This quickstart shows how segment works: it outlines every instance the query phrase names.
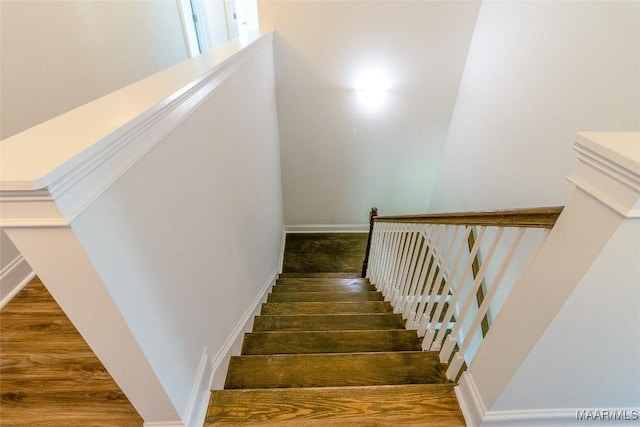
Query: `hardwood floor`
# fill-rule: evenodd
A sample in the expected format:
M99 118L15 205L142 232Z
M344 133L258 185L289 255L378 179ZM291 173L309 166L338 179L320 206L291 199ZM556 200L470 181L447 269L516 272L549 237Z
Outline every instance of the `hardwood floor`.
M100 362L38 278L30 283L0 311L0 425L4 427L15 426L33 426L74 427L78 426L137 427L142 426L143 421Z

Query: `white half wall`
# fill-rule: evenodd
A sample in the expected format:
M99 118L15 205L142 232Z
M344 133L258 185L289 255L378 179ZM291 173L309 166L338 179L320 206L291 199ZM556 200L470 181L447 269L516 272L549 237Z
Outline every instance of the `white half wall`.
M0 196L3 206L2 225L145 421L145 425L196 425L202 420L207 390L213 367L210 358L226 353L229 344L279 270L283 222L278 129L271 32L234 40L3 141ZM61 142L52 150L51 141Z
M575 134L580 131L638 131L640 125L640 3L623 1L484 1L481 6L444 151L443 162L430 207L432 212L564 205L572 189L565 179L577 166L571 147Z
M203 348L214 354L222 347L264 284L278 267L283 226L278 137L272 51L269 45L229 78L215 93L130 169L73 222L72 226L156 372L179 414L184 414Z
M479 6L479 1L285 1L266 0L258 2L261 27L276 29L275 54L285 216L286 225L331 224L361 224L367 222L370 207L377 206L381 214L421 213L427 210ZM355 90L365 84L370 74L382 74L383 98L379 106L364 102Z

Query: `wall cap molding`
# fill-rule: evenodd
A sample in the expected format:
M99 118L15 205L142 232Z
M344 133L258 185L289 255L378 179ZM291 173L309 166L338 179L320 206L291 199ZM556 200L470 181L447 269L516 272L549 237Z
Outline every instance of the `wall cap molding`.
M190 59L2 141L2 151L0 173L0 201L3 205L2 227L35 227L68 225L111 185L188 116L232 75L248 61L272 43L273 32L264 32L232 40L202 55Z
M571 183L626 218L640 218L640 132L584 132L577 135L574 146L579 161L579 165L575 173L567 178Z

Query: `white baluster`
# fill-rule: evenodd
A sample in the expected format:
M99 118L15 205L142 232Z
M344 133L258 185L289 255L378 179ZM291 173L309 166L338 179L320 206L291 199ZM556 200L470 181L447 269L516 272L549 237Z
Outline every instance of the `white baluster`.
M487 269L490 263L503 232L504 228L501 227L496 230L496 234L484 261L478 272L471 288L466 293L464 302L462 308L460 309L459 316L456 320L454 328L448 338L456 341L460 330L469 312L470 307L473 302L476 301L476 293L481 284ZM440 353L440 359L443 363L449 360L454 346L447 345Z
M425 338L423 339L422 348L424 350L430 350L437 332L436 326L439 321L442 312L446 301L441 299L438 303L431 319L423 319L424 324L420 326L425 327ZM449 295L458 272L458 266L462 258L464 252L468 244L467 242L473 227L465 227L465 233L459 243L458 249L451 270L450 277L446 277L446 282L443 291L443 295ZM462 269L465 271L472 266L472 257L470 262L467 258L467 265ZM436 351L440 350L439 343L432 349ZM467 274L463 274L462 280L464 280ZM448 322L446 325L441 325L446 329L448 326ZM484 229L480 231L484 234Z
M427 326L431 321L431 315L434 305L441 299L446 299L450 288L446 286L446 281L441 293L440 299L438 299L438 291L445 275L446 269L448 265L452 250L454 246L458 233L462 227L460 226L447 226L446 236L449 228L453 229L453 235L446 239L447 243L446 250L441 262L439 271L434 283L438 285L432 287L432 291L427 304L426 308L422 311L417 332L419 337L425 336ZM433 322L437 324L437 319Z
M424 225L418 225L417 227L418 233L416 245L420 247L415 251L418 252L410 281L403 292L404 297L402 307L403 318L407 319L408 312L405 313L409 306L412 296L415 291L423 265L427 250L426 238L425 235L428 234L428 226Z
M380 229L378 236L378 245L377 256L374 281L375 280L376 289L381 290L383 277L384 263L386 259L388 252L388 248L387 243L389 235L389 223L375 223Z
M440 286L435 280L436 274L436 270L438 270L438 274L442 269L442 256L444 246L447 240L446 237L449 227L440 225L434 239L434 243L435 249L433 253L433 263L427 279L426 284L420 295L420 301L415 312L414 323L415 328L418 329L422 315L425 311L427 304L432 304L432 302L438 293Z
M419 246L421 246L420 239L421 241L420 224L414 224L412 228L415 236L414 243L412 250L412 257L409 263L409 267L403 281L400 291L400 299L395 311L393 312L402 313L406 304L408 294L416 269L419 253L420 251Z
M424 238L421 253L422 260L420 260L421 270L419 275L415 278L409 291L403 312L403 318L407 319L406 328L409 329L415 329L413 320L415 316L414 310L414 301L417 305L416 299L417 301L419 290L426 279L426 275L428 271L430 255L432 252L432 247L430 244L431 236L434 230L433 225L426 225L423 234Z
M389 300L394 308L399 295L403 273L410 257L410 251L411 241L413 237L413 233L411 231L411 224L403 224L402 243L400 249L400 256L396 265L392 281L391 291L389 295Z
M396 224L396 243L394 246L394 258L389 270L388 282L385 294L386 294L388 301L393 293L393 289L395 282L395 277L397 273L397 265L401 262L402 252L402 248L404 244L404 233L402 229L402 224Z
M379 246L379 241L380 229L379 224L374 222L371 237L371 243L369 255L369 261L367 267L367 271L365 272L365 276L371 283L375 283L374 277L377 266Z
M390 231L388 248L386 256L385 264L383 272L382 283L382 294L386 297L393 265L397 254L397 250L396 246L399 241L399 234L397 231L397 224L391 224Z
M394 313L401 313L405 297L404 293L405 291L406 285L409 280L408 276L413 259L415 259L415 248L418 237L418 233L414 224L409 224L409 241L406 253L406 256L401 267L401 272L397 281L396 291L394 295L393 305L394 309Z
M465 334L465 337L456 356L454 356L454 362L459 356L464 359L464 355L472 341L474 334L479 330L482 321L498 289L504 275L523 237L525 230L524 228L520 228L509 248L508 252L501 263L499 270L494 279L489 286L483 301L477 311L471 324ZM461 362L457 368L453 368L453 361L447 371L447 377L451 380L456 378L462 365Z
M431 229L432 231L427 239L428 251L418 284L413 294L408 310L407 323L407 328L412 329L417 329L418 325L416 321L417 315L417 309L420 302L425 296L424 293L430 290L427 274L431 277L436 266L434 255L436 251L436 243L441 233L441 227L432 224ZM407 311L405 307L405 314Z
M454 356L449 364L448 368L446 372L447 379L454 381L458 375L458 374L462 367L464 362L464 351L458 351Z
M458 301L462 295L462 288L453 285L457 282L453 279L451 282L451 286L454 290L453 295L449 303L448 309L444 316L440 330L439 330L435 339L430 348L433 351L440 351L442 342L447 329L451 323L454 311ZM471 271L472 265L479 248L486 229L486 227L481 227L476 241L474 246L468 255L459 283L463 286L468 275ZM439 305L440 307L444 303L441 301ZM438 318L436 316L434 320L435 322Z
M370 280L376 287L376 289L379 289L379 283L381 271L381 260L383 256L384 250L384 245L383 245L385 234L385 229L386 223L374 222L374 231L375 245L373 250L374 258L370 275Z

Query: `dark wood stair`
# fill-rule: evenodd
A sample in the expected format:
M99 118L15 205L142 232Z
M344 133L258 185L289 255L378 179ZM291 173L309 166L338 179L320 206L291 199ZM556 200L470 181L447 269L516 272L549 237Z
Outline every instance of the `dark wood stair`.
M249 425L272 426L393 426L397 425L434 426L465 426L453 390L454 384L447 382L436 352L420 352L420 340L414 331L405 330L402 315L392 313L392 308L366 279L339 273L305 275L301 273L282 274L254 322L253 332L245 334L241 355L231 358L224 390L213 390L205 426Z

